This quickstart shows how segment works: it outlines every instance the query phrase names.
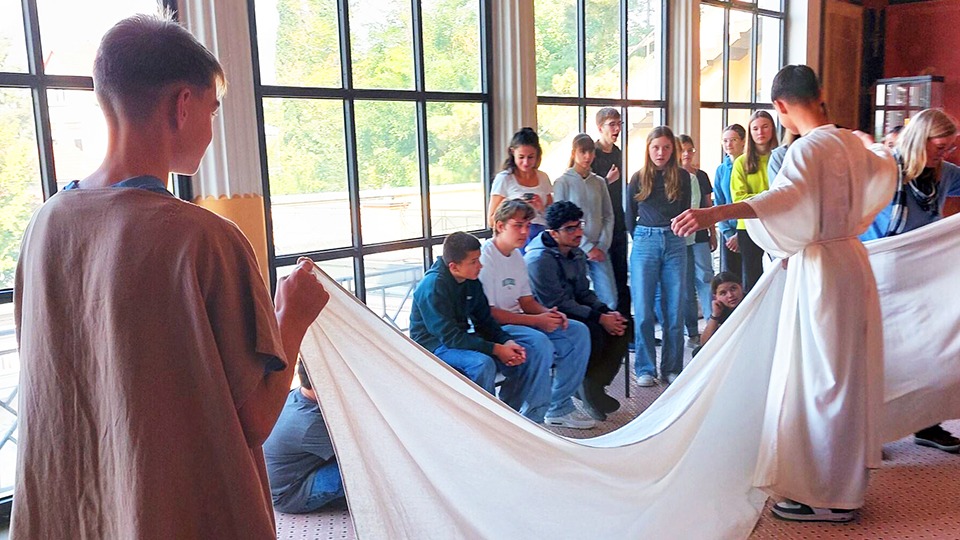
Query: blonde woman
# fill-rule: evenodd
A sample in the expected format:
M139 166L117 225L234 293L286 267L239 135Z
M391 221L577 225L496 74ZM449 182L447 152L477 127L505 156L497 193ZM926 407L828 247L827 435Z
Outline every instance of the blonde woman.
M960 195L960 167L944 160L956 150L958 130L956 120L941 109L927 109L912 118L909 124L901 131L893 152L899 164L900 183L891 204L879 214L869 229L860 238L865 241L904 233L939 220L947 197Z
M913 117L908 125L900 132L894 151L899 167L899 180L897 189L891 202L877 217L871 226L860 238L865 241L905 233L937 221L941 218L947 196L960 196L960 167L944 160L956 150L958 131L956 119L940 109L927 109ZM952 453L960 452L960 440L938 424L915 432L914 443Z

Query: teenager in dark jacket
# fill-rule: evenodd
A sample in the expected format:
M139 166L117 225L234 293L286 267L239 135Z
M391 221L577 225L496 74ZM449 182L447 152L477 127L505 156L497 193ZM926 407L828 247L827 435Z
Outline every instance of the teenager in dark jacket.
M591 336L591 353L585 377L579 395L587 412L596 419L604 420L607 413L616 411L620 404L616 399L606 394L605 389L612 381L627 350L629 338L625 334L627 322L623 316L603 303L589 287L586 255L579 247L583 231L582 210L570 201L560 201L551 205L546 212L547 229L528 244L525 259L534 295L541 304L548 308L555 307L572 319L580 321L587 325Z

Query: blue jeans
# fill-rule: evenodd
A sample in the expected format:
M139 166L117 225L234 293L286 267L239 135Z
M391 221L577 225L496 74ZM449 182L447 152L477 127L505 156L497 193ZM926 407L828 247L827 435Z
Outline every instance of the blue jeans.
M708 241L687 246L687 264L686 277L687 281L684 317L688 336L699 335L699 329L697 311L697 301L699 298L701 312L705 318L709 317L712 311L712 303L711 282L714 276L711 254Z
M500 389L499 398L509 406L535 422L542 422L550 400L550 369L553 362L552 346L548 352L542 347L528 347L516 341L526 348L526 362L515 366L507 366L494 358L478 351L455 349L450 349L441 344L433 353L446 363L469 378L489 393L495 396L495 380L497 372L503 373L505 379ZM506 326L505 331L510 334L512 326ZM549 345L549 340L544 339L545 344Z
M631 292L634 306L635 340L635 368L637 375L656 375L656 354L654 337L656 294L659 290L663 316L660 320L663 330L661 358L661 375L664 379L668 374L679 374L683 367L683 332L681 316L687 251L684 239L676 236L668 227L647 227L638 225L635 230L631 261Z
M307 513L315 511L336 500L345 497L344 489L337 461L333 459L320 466L314 474L312 485L308 496L301 506L293 507L285 506L276 510L286 513Z
M549 391L549 408L544 407L544 414L539 414L539 420L532 416L527 416L533 421L543 421L544 416L555 417L566 415L575 409L572 397L582 382L590 355L590 336L588 328L582 322L570 320L567 330L559 328L549 333L530 327L514 325L503 326L504 330L514 336L515 340L527 350L527 362L531 362L531 355L540 351L549 354L550 362L554 368L552 381Z
M616 310L618 295L612 264L608 256L603 262L587 261L588 265L588 273L593 289L599 300L609 307L612 310Z

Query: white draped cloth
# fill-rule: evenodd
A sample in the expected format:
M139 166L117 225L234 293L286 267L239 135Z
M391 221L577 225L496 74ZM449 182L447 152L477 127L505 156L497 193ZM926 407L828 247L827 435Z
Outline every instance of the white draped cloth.
M587 440L570 440L535 425L484 392L391 327L325 275L320 276L332 298L304 341L303 357L316 388L340 462L351 514L359 538L374 538L747 538L756 522L767 494L754 485L773 370L785 361L777 347L777 322L790 295L792 272L773 267L675 382L638 418L613 433ZM900 236L868 243L883 319L886 382L877 439L891 440L946 419L960 417L960 338L957 329L960 307L936 297L954 288L953 270L960 262L960 217L947 220ZM861 298L846 298L848 304L862 303Z

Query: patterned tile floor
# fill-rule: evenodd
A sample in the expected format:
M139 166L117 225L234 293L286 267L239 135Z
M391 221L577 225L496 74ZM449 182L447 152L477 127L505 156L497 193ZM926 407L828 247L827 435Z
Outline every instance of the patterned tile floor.
M773 518L766 509L749 539L753 540L864 539L895 539L900 540L941 539L960 540L960 466L960 456L918 446L906 439L885 445L883 467L873 473L865 506L855 521L844 524L802 524L786 522ZM277 534L279 539L356 539L348 510L340 506L305 515L277 514ZM611 394L622 401L622 409L608 416L608 421L591 430L554 429L556 433L575 438L594 437L613 430L632 420L660 395L664 387L639 388L632 380L630 399L624 398L624 373L622 369L610 387ZM960 433L960 419L943 424L955 434Z

